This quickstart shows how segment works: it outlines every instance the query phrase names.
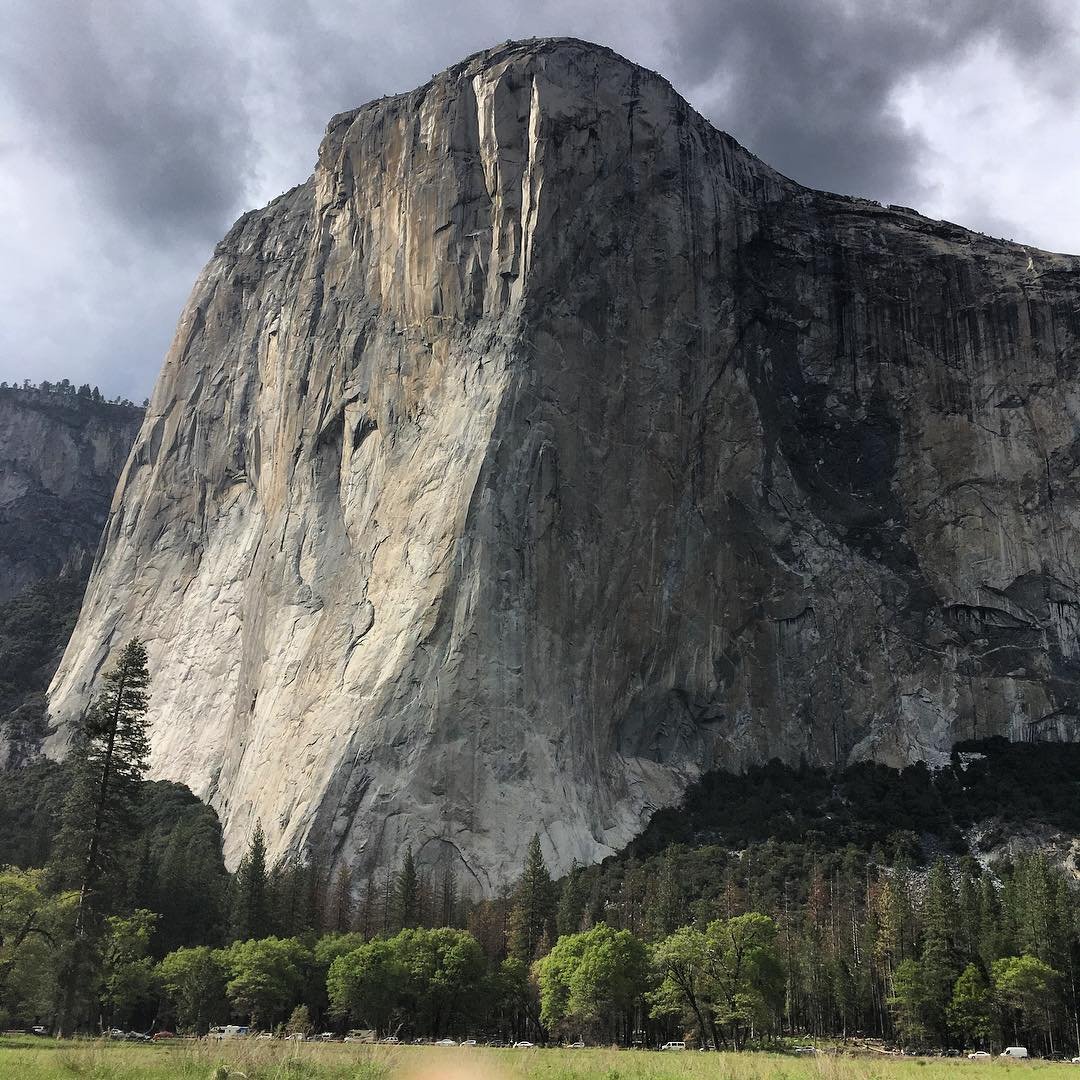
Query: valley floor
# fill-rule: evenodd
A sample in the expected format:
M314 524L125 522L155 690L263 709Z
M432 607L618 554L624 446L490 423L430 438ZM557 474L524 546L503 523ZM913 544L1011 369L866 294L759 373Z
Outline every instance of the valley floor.
M508 1050L422 1047L366 1047L352 1044L210 1043L205 1041L139 1046L92 1041L71 1042L3 1036L0 1040L0 1077L33 1080L78 1077L90 1080L334 1080L622 1080L817 1080L942 1080L958 1076L979 1080L1011 1070L1036 1071L1042 1080L1080 1076L1080 1065L1034 1061L1022 1062L858 1056L799 1057L757 1053L729 1054L669 1053L591 1049Z

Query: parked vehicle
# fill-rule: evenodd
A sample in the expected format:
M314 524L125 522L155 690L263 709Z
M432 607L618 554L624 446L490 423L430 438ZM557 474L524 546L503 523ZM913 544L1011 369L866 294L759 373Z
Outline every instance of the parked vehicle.
M670 1041L663 1044L660 1048L661 1051L686 1051L686 1045L685 1041Z
M518 1041L513 1044L513 1049L522 1049L533 1048L534 1044L528 1041Z
M969 1060L987 1060L991 1058L991 1054L985 1051L976 1051L968 1054L967 1056Z
M466 1039L461 1042L459 1046L468 1047L473 1047L477 1046L477 1040L473 1039Z
M580 1049L585 1048L585 1043L579 1039L578 1041L568 1044L567 1043L567 1048L576 1049Z
M455 1040L449 1038L445 1038L435 1042L434 1045L439 1046L450 1047L459 1045Z
M1027 1048L1022 1046L1010 1046L1005 1048L1000 1057L1004 1057L1016 1059L1025 1059L1029 1057L1029 1053Z
M388 1036L379 1041L386 1045L397 1045L401 1042L397 1036Z
M155 1042L177 1038L176 1033L168 1030L160 1030L151 1035L151 1040Z

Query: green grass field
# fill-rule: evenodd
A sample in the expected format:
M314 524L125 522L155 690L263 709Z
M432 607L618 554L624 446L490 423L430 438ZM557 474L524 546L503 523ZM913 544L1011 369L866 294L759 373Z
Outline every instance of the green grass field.
M589 1050L508 1050L420 1047L367 1047L351 1044L322 1044L177 1042L173 1044L139 1045L0 1037L0 1076L5 1080L53 1080L66 1077L87 1080L346 1080L587 1080L839 1080L942 1080L959 1076L975 1080L1036 1071L1040 1080L1069 1076L1080 1080L1080 1066L1038 1062L974 1062L952 1059L898 1059L873 1056L837 1056L799 1057L769 1054L714 1054Z

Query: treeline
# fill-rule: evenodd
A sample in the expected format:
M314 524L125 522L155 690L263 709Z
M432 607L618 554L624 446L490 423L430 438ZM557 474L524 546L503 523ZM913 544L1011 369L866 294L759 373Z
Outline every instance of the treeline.
M686 906L681 903L681 872L692 868L693 852L673 852L631 869L628 888L610 896L585 891L586 871L552 883L535 837L522 876L508 897L458 905L464 926L419 926L419 878L407 862L391 877L389 920L414 919L414 925L368 934L356 928L364 910L346 897L325 893L321 911L309 899L290 910L288 874L258 871L258 842L244 874L233 883L233 918L288 917L314 922L294 935L261 935L218 946L186 945L161 955L153 942L167 916L140 909L106 919L90 990L98 1023L146 1030L155 1025L199 1032L228 1020L270 1030L371 1028L381 1036L551 1040L656 1044L670 1038L729 1048L776 1045L778 1040L814 1037L879 1037L910 1049L987 1047L1017 1042L1049 1055L1077 1047L1077 969L1080 947L1075 885L1061 869L1038 854L988 872L969 859L956 866L939 858L926 874L903 865L877 867L856 851L826 854L769 844L735 855L716 887ZM64 948L43 939L26 946L7 975L8 1022L49 1019L56 1007ZM70 893L42 903L45 871L8 871L2 882L8 912L17 881L46 931L71 917ZM353 921L350 929L327 928L330 919Z
M0 874L0 1025L47 1023L58 1029L170 1026L196 1031L230 1019L263 1027L373 1028L382 1035L648 1042L679 1038L737 1048L811 1036L871 1036L913 1047L968 1047L1019 1041L1047 1053L1080 1047L1080 924L1075 880L1042 853L982 865L953 832L957 822L974 768L998 797L997 816L1007 816L1006 781L1030 787L1017 771L1038 766L1052 785L1059 764L1041 760L1039 749L987 747L956 760L951 780L913 769L908 787L875 769L837 777L827 791L816 773L769 766L757 772L757 788L773 788L759 805L738 781L693 797L684 825L667 815L656 829L688 828L691 843L659 843L653 830L621 856L552 881L535 837L518 880L492 899L469 896L449 867L432 872L405 851L396 870L357 880L346 867L331 875L316 858L270 865L260 827L234 876L225 872L217 816L179 785L146 782L146 653L133 641L105 677L65 766L42 763L0 779L0 864L12 864ZM857 843L842 842L856 825L849 804L874 797L891 808ZM773 827L791 839L748 839L759 826L741 809L745 801L774 811ZM1040 814L1068 816L1059 794L1043 794ZM922 828L937 817L943 834Z
M134 402L118 395L112 398L104 397L98 387L85 383L77 386L65 378L55 383L45 379L37 384L26 378L20 383L10 383L6 380L0 382L0 390L32 391L44 394L51 394L63 397L78 397L98 403L116 405L131 408L137 407ZM146 407L150 401L145 398L141 407Z

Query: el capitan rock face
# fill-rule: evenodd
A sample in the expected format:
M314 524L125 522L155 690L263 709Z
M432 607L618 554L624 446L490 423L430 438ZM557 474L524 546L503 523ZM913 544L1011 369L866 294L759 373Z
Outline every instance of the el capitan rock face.
M429 864L451 858L486 891L515 870L536 829L556 870L610 853L704 768L762 761L933 760L970 735L1079 736L1080 263L860 200L806 190L777 174L695 113L661 78L585 42L541 40L502 46L459 64L420 89L333 118L310 181L236 223L196 283L119 489L78 627L50 693L54 720L76 716L111 649L139 633L152 657L154 770L207 796L222 817L233 863L260 818L277 854L307 844L360 870L399 859L406 842Z

